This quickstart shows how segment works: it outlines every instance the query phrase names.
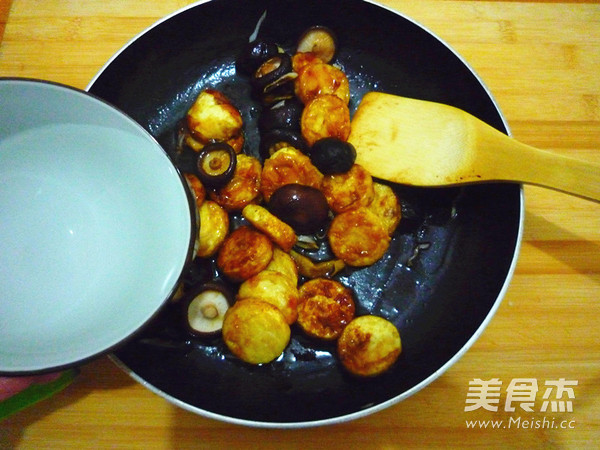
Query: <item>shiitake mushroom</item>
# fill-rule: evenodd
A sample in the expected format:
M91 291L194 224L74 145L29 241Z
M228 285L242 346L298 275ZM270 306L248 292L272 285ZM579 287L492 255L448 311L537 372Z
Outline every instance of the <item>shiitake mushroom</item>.
M315 233L322 229L328 220L329 214L329 209L326 198L319 189L295 183L282 186L273 192L267 206L269 210L273 214L293 228L298 234L310 234Z
M285 147L292 147L304 153L308 148L307 144L300 132L295 130L277 128L279 129L273 129L261 136L260 149L261 154L264 158L268 158L278 150Z
M292 66L291 57L286 53L280 52L266 60L257 68L252 77L251 83L257 94L261 95L268 86L272 85L283 77L292 72Z
M292 99L295 95L295 84L294 82L298 76L296 72L288 72L273 82L267 85L263 90L261 98L263 104L267 106L271 105L283 100Z
M335 55L337 43L337 39L332 30L324 26L312 26L305 31L298 40L297 48L297 52L307 53L308 52L313 53L324 62L327 63L331 61Z
M224 284L216 282L209 282L192 289L182 303L182 317L185 327L191 335L200 336L211 336L217 334L221 331L225 314L229 308L233 303L234 296Z
M347 172L353 166L356 159L356 150L352 144L335 137L327 137L319 140L314 143L308 152L311 161L323 174L328 175L343 173Z
M300 131L300 121L303 108L303 104L296 99L289 99L287 100L283 100L267 108L263 109L258 122L259 132L264 133L274 129L286 129L296 131Z
M217 187L225 185L233 176L237 161L236 154L233 148L225 142L214 142L203 147L202 151L198 154L196 167L198 176L202 182L211 187Z
M273 42L259 39L249 42L242 50L236 60L236 69L239 73L250 77L258 68L258 67L268 59L278 54L279 50L278 46Z

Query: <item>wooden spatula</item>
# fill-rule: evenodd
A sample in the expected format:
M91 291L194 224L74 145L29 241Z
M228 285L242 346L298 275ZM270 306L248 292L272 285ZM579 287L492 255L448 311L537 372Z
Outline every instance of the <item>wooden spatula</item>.
M420 186L440 186L479 182L504 181L537 184L600 202L600 165L582 161L529 146L509 137L464 111L447 105L376 92L370 92L364 96L352 120L351 134L348 140L357 148L357 162L376 177L398 183Z

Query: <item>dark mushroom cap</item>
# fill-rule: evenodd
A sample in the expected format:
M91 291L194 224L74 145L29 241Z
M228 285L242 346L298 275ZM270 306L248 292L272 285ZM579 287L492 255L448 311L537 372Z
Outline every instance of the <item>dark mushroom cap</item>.
M237 162L236 154L233 148L225 142L217 142L206 145L198 155L196 167L198 176L202 182L211 187L217 187L225 185L233 176Z
M329 216L329 209L327 201L324 195L319 189L295 183L291 183L283 186L277 189L270 198L268 205L270 212L289 225L298 233L303 234L312 234L321 230L324 226Z
M296 131L300 131L300 121L303 109L303 105L298 99L289 99L277 103L268 108L265 108L261 113L258 124L260 132L265 133L274 129L287 129Z
M252 76L251 83L257 94L261 95L266 87L275 82L292 71L292 66L291 57L286 53L280 52L263 62L256 70Z
M261 154L264 158L268 158L276 151L284 147L292 147L304 153L308 150L308 146L305 140L299 131L288 129L279 128L271 130L263 135L261 138L260 148Z
M356 159L356 151L354 147L351 143L341 140L335 137L328 137L319 140L313 144L308 153L312 163L325 175L344 173L348 171L353 165Z
M247 76L251 76L257 70L260 65L268 59L276 55L279 51L278 46L273 42L258 39L250 42L242 49L236 60L236 69L239 73Z

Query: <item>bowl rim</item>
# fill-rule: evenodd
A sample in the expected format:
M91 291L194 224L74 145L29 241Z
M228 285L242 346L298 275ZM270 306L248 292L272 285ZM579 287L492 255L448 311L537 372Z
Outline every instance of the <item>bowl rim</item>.
M124 111L107 101L89 91L59 82L32 77L0 76L0 85L19 83L35 86L51 86L91 100L108 107L118 114L142 135L149 140L156 149L161 151L168 163L175 172L184 190L187 202L190 225L190 233L188 240L186 252L181 271L176 281L158 307L149 315L147 319L128 334L121 337L118 341L102 350L96 351L84 357L49 367L42 367L34 369L20 370L7 370L0 367L0 376L18 376L37 375L61 371L77 367L103 356L109 354L136 336L159 314L161 310L177 290L181 278L193 257L197 231L195 204L192 194L180 170L172 161L165 150L151 133Z
M108 356L118 367L143 386L178 407L201 416L227 423L257 428L284 429L298 429L339 424L365 417L388 408L410 397L436 380L458 361L472 346L479 338L494 316L505 296L514 274L520 252L523 236L525 209L525 201L523 185L519 184L518 226L514 247L510 264L501 287L492 306L479 326L463 346L437 370L417 384L399 395L377 404L351 413L338 416L310 421L288 422L273 422L238 418L217 413L191 405L165 392L143 378L125 364L114 353ZM508 135L512 135L510 128L506 119L491 91L473 67L449 44L429 28L402 12L373 0L358 0L383 9L411 23L425 32L450 51L474 77L492 103ZM165 22L187 11L216 0L199 0L176 10L151 24L133 37L110 57L89 82L85 90L89 90L116 59L132 45L142 37Z

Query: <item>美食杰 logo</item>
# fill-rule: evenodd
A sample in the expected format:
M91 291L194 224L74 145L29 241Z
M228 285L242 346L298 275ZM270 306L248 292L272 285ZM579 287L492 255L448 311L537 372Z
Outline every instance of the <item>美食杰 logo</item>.
M466 412L485 410L493 412L502 411L509 413L532 413L528 416L512 416L507 419L491 420L466 420L467 428L488 428L492 429L525 428L571 429L575 427L575 421L570 415L568 419L561 417L557 418L555 414L548 416L548 413L573 413L573 401L575 397L575 388L578 384L578 380L568 380L564 378L549 379L542 382L535 378L514 378L505 385L498 377L486 380L474 377L469 383L464 410Z

